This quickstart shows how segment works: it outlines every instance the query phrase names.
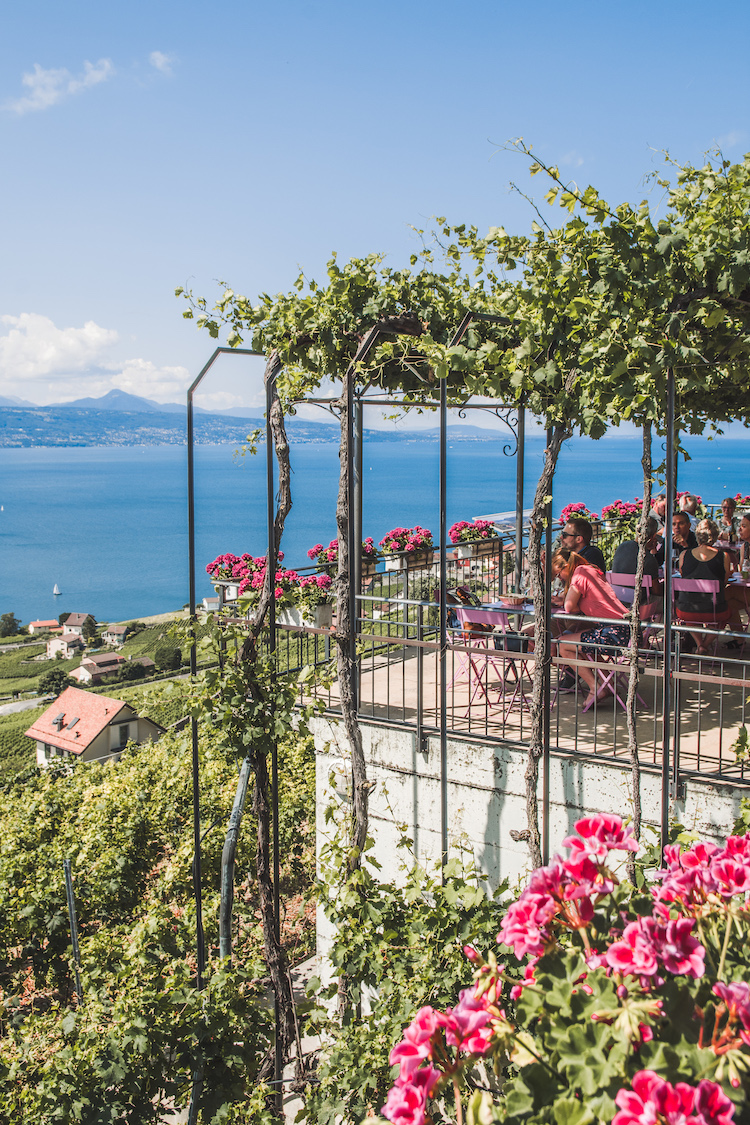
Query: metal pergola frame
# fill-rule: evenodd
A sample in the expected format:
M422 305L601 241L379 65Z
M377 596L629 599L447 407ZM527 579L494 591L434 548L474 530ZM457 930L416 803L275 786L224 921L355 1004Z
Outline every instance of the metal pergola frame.
M439 410L440 606L439 646L440 650L439 699L440 723L441 850L443 867L448 859L447 658L447 440L448 392L446 381L441 381L439 398L433 401L388 397L369 397L364 393L348 394L349 465L349 554L352 570L352 621L356 622L356 593L360 588L361 569L360 552L353 547L362 539L362 475L363 407L368 406L425 406ZM267 359L266 354L243 348L217 347L187 391L189 604L192 640L190 659L191 679L198 673L195 640L196 604L194 417L194 395L220 356L229 355ZM672 649L671 571L665 567L664 659L662 736L661 833L662 847L668 842L670 801L678 794L678 759L671 764ZM202 991L205 954L201 900L200 782L197 719L191 719L194 841L193 881L196 911L197 988ZM516 518L515 573L519 579L522 562L523 502L525 460L525 408L516 404L472 404L468 400L451 409L515 412L516 428L503 418L516 437ZM543 731L541 837L543 862L549 861L550 707L550 660L544 668L544 726ZM675 439L675 386L673 369L667 371L666 468L667 507L664 518L668 536L671 531L672 502L677 482L674 461ZM275 567L273 442L269 423L271 388L266 387L266 474L268 549L271 563ZM280 926L279 903L278 766L275 742L272 757L273 865L275 924L278 938ZM546 506L545 568L547 629L551 610L552 497ZM505 318L467 312L449 346L459 343L473 319L497 321ZM310 397L296 401L333 409L339 398ZM270 599L270 652L276 648L275 605ZM376 332L356 360L361 363L371 351L379 336ZM279 1094L281 1074L277 1043L275 1084ZM197 1114L197 1097L200 1081L196 1079L191 1107ZM354 364L346 375L354 392ZM351 641L356 646L356 627Z

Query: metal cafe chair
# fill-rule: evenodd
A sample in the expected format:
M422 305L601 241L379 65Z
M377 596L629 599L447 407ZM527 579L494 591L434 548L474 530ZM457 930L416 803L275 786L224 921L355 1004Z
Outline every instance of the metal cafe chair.
M505 720L514 706L528 709L529 703L525 689L524 676L529 677L526 661L527 654L520 648L512 648L508 646L507 611L485 607L479 608L455 607L455 614L463 626L479 625L499 627L500 631L470 634L468 644L473 650L469 656L469 675L470 693L468 715L473 701L480 694L489 706L494 705L488 694L488 676L491 669L497 677L500 689L495 705L502 707Z
M690 611L681 609L679 605L675 605L675 614L680 623L689 626L693 624L700 632L714 631L713 651L712 656L716 655L721 632L726 624L731 612L729 609L717 612L716 607L717 597L720 590L720 583L718 579L691 579L676 577L672 579L672 588L675 599L678 592L707 594L712 595L713 616L709 621L690 616Z

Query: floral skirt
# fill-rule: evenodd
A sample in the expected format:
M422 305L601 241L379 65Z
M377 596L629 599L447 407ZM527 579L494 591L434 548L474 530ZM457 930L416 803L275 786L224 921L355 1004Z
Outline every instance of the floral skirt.
M604 647L608 650L610 655L618 654L630 643L630 626L626 624L615 623L598 626L585 630L581 634L581 649L588 656L595 656L599 648Z

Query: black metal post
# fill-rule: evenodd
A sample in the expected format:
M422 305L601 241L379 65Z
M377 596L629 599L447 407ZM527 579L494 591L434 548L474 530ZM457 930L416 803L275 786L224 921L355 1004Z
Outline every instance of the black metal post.
M443 870L448 860L448 772L447 749L447 542L447 382L444 378L440 385L439 490L440 591L439 619L440 623L440 775L441 863Z
M354 554L350 561L355 598L361 591L361 545L363 537L363 408L361 400L357 398L354 408L354 447L353 462L354 470L353 493L353 524ZM358 623L360 603L355 600L356 615L352 622L355 633L359 632Z
M525 409L522 404L518 409L517 416L516 484L516 533L514 579L516 593L520 590L522 578L523 558L523 520L524 498L525 446Z
M669 843L669 823L671 787L670 756L670 742L672 713L672 622L672 517L675 485L674 456L675 394L673 367L667 369L666 454L666 498L664 518L664 634L662 735L663 745L661 798L661 850Z
M355 541L355 457L354 390L355 384L354 365L350 365L346 375L347 385L346 389L347 467L347 506L348 510L347 531L350 582L349 587L350 600L349 604L350 624L349 647L351 665L355 672L352 685L355 709L359 707L359 685L357 673L357 623L359 586L355 583L359 568L355 561L355 553L359 555Z
M80 976L80 953L79 948L77 920L72 880L71 859L64 859L64 873L71 938L76 986L77 1004L81 1005L83 1001L83 995Z
M197 669L196 636L195 632L196 598L194 456L194 432L193 399L195 392L220 354L237 354L249 356L262 356L251 349L235 349L219 346L213 353L187 391L188 523L190 646L190 670L191 680L195 679ZM196 987L199 992L203 990L203 972L205 965L205 942L202 920L201 872L200 794L199 747L197 719L191 718L192 769L193 828L194 846L193 869L193 882L196 916ZM202 1080L202 1067L194 1072L188 1116L188 1125L194 1125L198 1115Z
M266 473L267 495L267 566L271 576L271 594L268 613L269 633L269 654L271 662L271 682L275 684L276 630L275 576L277 565L277 551L275 537L275 502L274 444L270 418L275 388L270 378L266 385ZM274 736L272 740L271 771L271 793L272 805L274 929L276 940L280 942L280 852L278 786L278 751L277 740ZM283 1105L282 1077L283 1073L283 1054L282 1045L278 1032L280 1017L278 996L274 990L275 1035L274 1086L276 1106L280 1113ZM273 723L273 713L269 718Z
M542 773L542 820L541 845L543 866L549 862L549 828L550 812L549 808L550 770L550 722L551 700L550 680L551 674L551 599L552 577L551 570L552 546L552 501L551 492L554 482L550 482L550 498L545 508L545 596L544 600L545 628L548 650L543 669L543 750ZM547 449L551 440L552 430L547 428Z

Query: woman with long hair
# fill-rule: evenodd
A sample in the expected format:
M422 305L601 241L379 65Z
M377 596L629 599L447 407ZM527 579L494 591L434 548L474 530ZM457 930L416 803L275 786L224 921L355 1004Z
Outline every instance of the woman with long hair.
M562 547L552 558L552 574L564 582L564 609L566 613L612 620L610 624L591 622L590 627L576 631L572 623L559 639L559 655L570 660L579 658L581 652L593 657L600 647L622 650L630 641L630 626L622 621L629 611L618 599L598 568L590 565L578 553ZM596 692L595 670L584 663L578 666L577 673L589 689L585 704L591 703Z

